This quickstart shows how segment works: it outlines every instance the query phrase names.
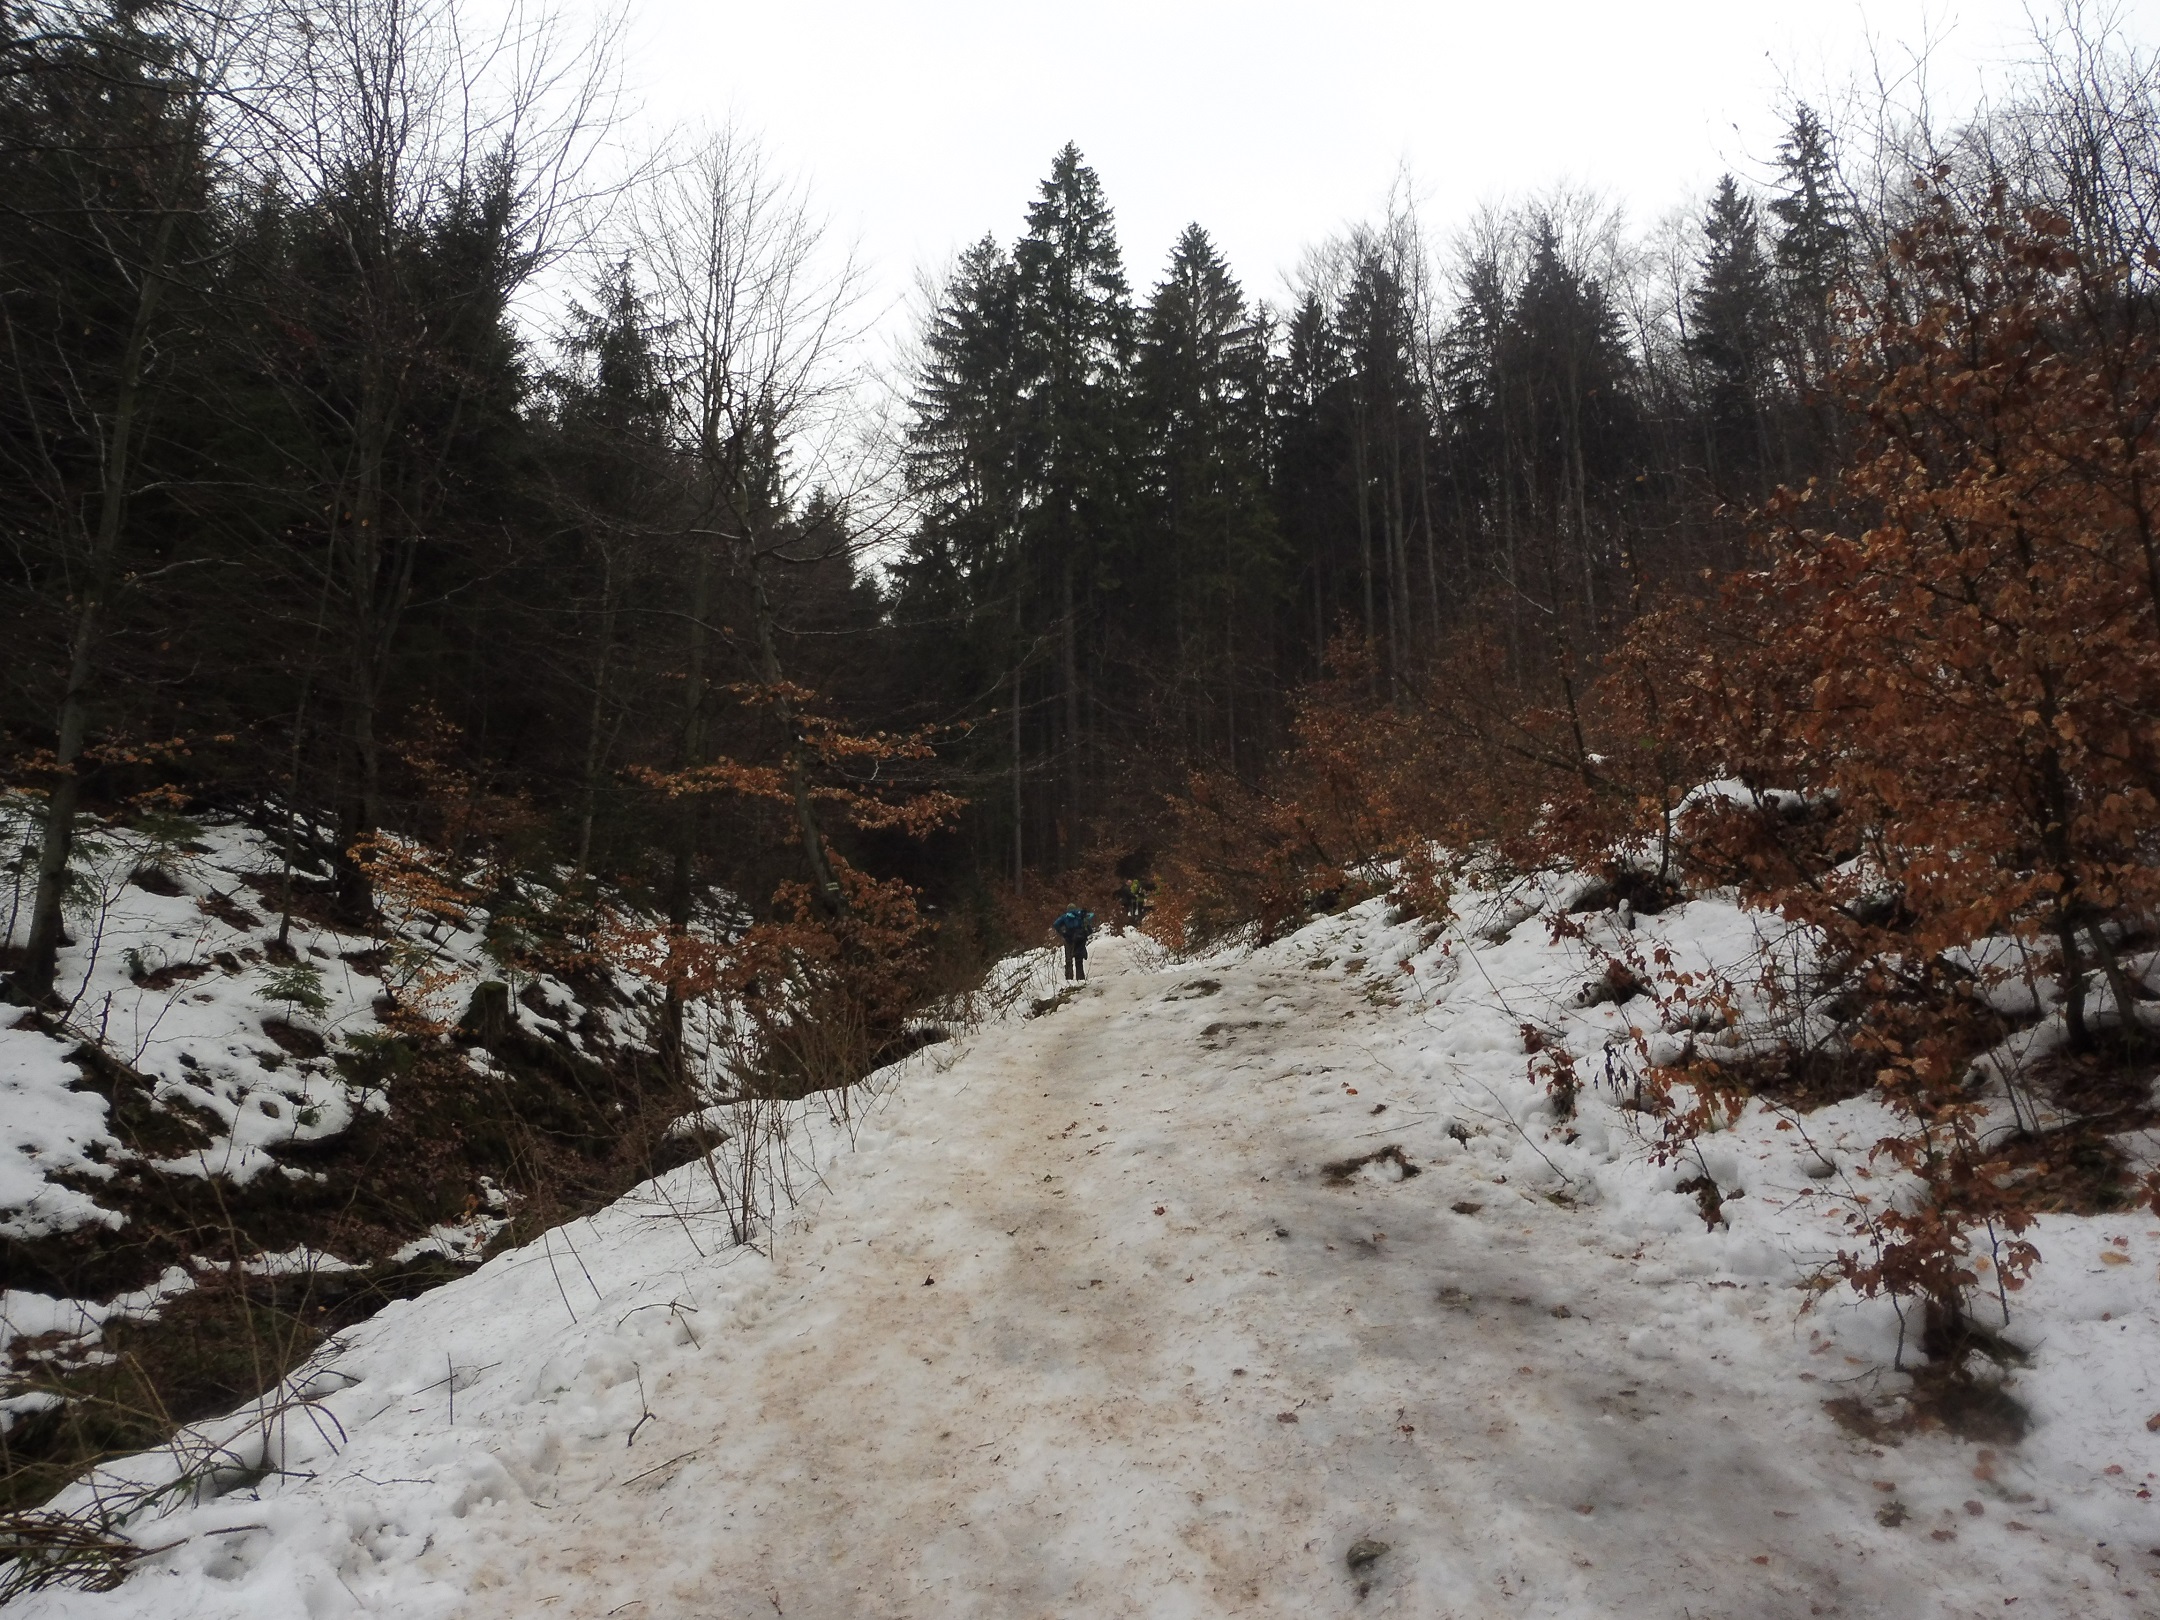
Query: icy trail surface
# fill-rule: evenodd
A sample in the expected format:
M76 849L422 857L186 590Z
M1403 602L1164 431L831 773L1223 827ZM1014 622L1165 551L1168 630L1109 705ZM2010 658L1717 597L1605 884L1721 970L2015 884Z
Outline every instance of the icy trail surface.
M113 1594L50 1593L24 1605L35 1616L485 1616L710 1620L1090 1616L2149 1616L2160 1612L2160 1527L2139 1483L2160 1461L2144 1425L2155 1336L2152 1221L2125 1219L2133 1263L2086 1266L2106 1234L2072 1222L2047 1243L2050 1267L2130 1290L2105 1317L2064 1293L2049 1341L2070 1363L2028 1375L2035 1434L1997 1453L1940 1435L1874 1445L1833 1424L1822 1402L1883 1375L1885 1318L1858 1306L1800 1316L1796 1277L1832 1231L1789 1132L1728 1132L1717 1179L1746 1193L1715 1231L1604 1100L1560 1130L1526 1076L1519 1017L1565 1006L1572 962L1534 926L1494 946L1438 949L1366 908L1260 952L1174 967L1119 939L1098 946L1094 981L1059 1008L927 1053L851 1128L814 1113L795 1126L810 1194L765 1254L729 1247L691 1169L349 1334L259 1462L282 1467L137 1532L175 1545ZM1816 1151L1852 1170L1869 1121L1822 1114ZM1698 941L1753 926L1729 911L1668 922ZM1584 1042L1609 1006L1567 1028Z

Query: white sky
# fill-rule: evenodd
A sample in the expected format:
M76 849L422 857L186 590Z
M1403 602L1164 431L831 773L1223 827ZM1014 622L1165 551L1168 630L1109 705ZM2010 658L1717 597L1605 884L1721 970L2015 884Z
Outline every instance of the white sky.
M1902 74L1924 44L1936 107L1962 110L2029 48L2031 29L2021 0L1815 0L1485 0L1335 0L1330 5L1267 0L1100 0L1052 5L1023 0L631 0L627 71L647 129L732 119L764 137L771 157L802 176L839 234L857 239L881 300L902 297L916 275L989 229L1009 243L1058 146L1076 140L1106 185L1136 293L1154 283L1176 231L1195 218L1213 233L1251 293L1277 298L1304 245L1382 209L1391 181L1406 165L1427 226L1442 236L1477 204L1568 179L1608 191L1640 225L1706 189L1722 169L1760 176L1792 94L1820 102L1877 69Z

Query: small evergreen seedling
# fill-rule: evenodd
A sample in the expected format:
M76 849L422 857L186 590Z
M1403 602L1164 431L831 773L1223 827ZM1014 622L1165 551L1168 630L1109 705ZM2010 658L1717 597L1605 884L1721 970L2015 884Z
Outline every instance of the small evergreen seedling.
M139 859L142 865L166 869L179 862L182 857L196 852L205 830L199 822L162 808L151 808L141 812L133 819L133 829L143 841Z
M269 998L313 1016L319 1016L328 1009L329 1000L323 989L320 969L309 962L296 962L273 970L265 976L264 989Z

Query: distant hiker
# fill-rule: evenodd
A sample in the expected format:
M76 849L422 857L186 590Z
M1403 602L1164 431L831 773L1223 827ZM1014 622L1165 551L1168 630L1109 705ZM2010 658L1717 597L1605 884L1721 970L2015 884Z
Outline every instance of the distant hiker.
M1074 905L1061 913L1051 925L1053 930L1063 940L1065 948L1065 978L1069 980L1086 980L1085 967L1088 943L1092 935L1096 914Z
M1140 879L1135 878L1127 881L1121 888L1120 895L1128 925L1138 927L1144 919L1148 908L1147 891Z

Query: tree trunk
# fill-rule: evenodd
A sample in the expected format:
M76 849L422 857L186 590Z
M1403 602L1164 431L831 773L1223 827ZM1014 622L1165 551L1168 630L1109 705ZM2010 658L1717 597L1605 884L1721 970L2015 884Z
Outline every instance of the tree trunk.
M693 571L683 725L677 763L681 770L703 764L707 625L711 607L712 559L710 543L698 540ZM685 935L693 916L695 847L699 822L697 798L687 795L677 801L667 901L667 918L672 939ZM665 986L660 1045L664 1064L679 1083L688 1084L688 1060L684 1026L685 994L678 975L670 970Z
M391 412L381 356L371 354L364 360L353 437L353 466L349 510L343 510L345 490L337 490L333 503L334 553L342 569L345 612L344 748L351 768L349 791L339 799L338 906L348 916L360 920L373 910L372 888L352 851L361 839L381 826L383 809L377 711L383 686L387 637L378 613L383 565L383 527Z
M778 658L772 611L761 557L753 543L750 557L757 636L764 679L774 694L775 708L788 737L786 762L800 845L812 875L814 899L829 919L838 919L848 912L847 898L837 879L815 809L805 764L803 738L791 703L785 695L785 676Z
M604 742L606 693L615 633L614 555L603 547L600 646L595 663L593 699L588 719L588 729L580 801L578 841L574 871L579 885L587 875L596 816L599 780L607 749Z
M66 882L81 794L80 761L87 736L89 704L130 493L131 464L141 404L143 364L156 311L163 295L166 266L179 215L169 210L160 218L149 263L144 270L117 383L107 453L101 472L99 514L70 645L68 676L59 710L55 753L56 779L49 797L38 862L38 879L24 959L12 978L15 995L31 1004L49 999L55 988Z
M2084 978L2084 965L2077 937L2077 928L2068 909L2058 904L2054 917L2055 929L2062 957L2059 972L2059 983L2063 998L2065 1028L2072 1051L2083 1052L2091 1049L2091 1039L2085 1012L2086 992Z
M1016 894L1022 889L1024 882L1025 837L1021 667L1016 661L1011 675L1011 774L1013 829L1012 843L1013 877Z
M1060 865L1068 864L1077 855L1080 841L1078 833L1079 807L1082 790L1080 750L1080 689L1077 652L1077 619L1071 537L1068 531L1061 559L1061 598L1062 618L1061 655L1065 733L1064 790L1065 832L1059 852Z
M1359 536L1364 608L1364 638L1369 648L1377 635L1376 610L1365 417L1361 408L1355 415L1352 438L1353 472L1356 488L1355 510Z
M1024 607L1017 541L1009 541L1015 564L1012 585L1012 629L1013 643L1011 745L1012 749L1013 863L1015 893L1019 892L1024 885L1025 823L1023 701L1023 673L1025 657Z

